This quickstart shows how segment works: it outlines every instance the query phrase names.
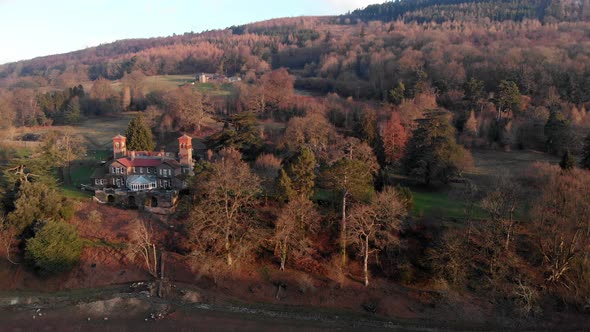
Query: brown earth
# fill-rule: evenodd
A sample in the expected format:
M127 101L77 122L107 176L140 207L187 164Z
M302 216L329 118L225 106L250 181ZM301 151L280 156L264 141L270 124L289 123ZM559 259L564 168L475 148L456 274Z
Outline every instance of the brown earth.
M348 274L335 273L333 267L325 266L328 275L314 276L292 269L281 271L272 263L243 265L234 270L217 269L212 273L213 266L195 264L189 257L170 252L164 254L165 275L172 283L174 292L183 292L165 300L146 298L141 294L119 296L119 292L133 283L152 280L139 259L131 259L126 248L133 219L149 220L156 234L161 234L161 241L165 240L164 234L173 232L176 226L153 216L144 215L136 211L125 210L83 201L73 222L89 243L77 268L61 277L39 278L21 264L13 265L3 260L0 264L0 320L3 330L40 330L55 331L59 330L84 331L100 330L115 331L164 328L190 330L191 326L218 327L222 330L270 330L285 326L302 327L313 330L330 326L350 327L356 319L338 324L341 319L348 316L379 321L393 321L393 325L471 329L501 328L523 326L549 328L566 324L575 328L590 328L590 319L558 314L541 321L517 319L509 313L499 316L492 303L468 293L457 293L444 285L405 286L375 277L367 288L359 282L360 267L353 264ZM147 326L142 325L151 312L161 310L162 306L167 308L166 318ZM268 315L236 313L226 308L236 305L240 308L262 308L272 313ZM32 321L32 310L37 308L44 304L43 324L38 316ZM218 310L204 310L193 303L221 306ZM112 329L105 329L104 314L109 318ZM279 322L272 318L276 316L273 312L283 313ZM11 296L19 299L16 305L10 304ZM68 325L61 324L65 317L70 317ZM247 325L253 319L257 323Z

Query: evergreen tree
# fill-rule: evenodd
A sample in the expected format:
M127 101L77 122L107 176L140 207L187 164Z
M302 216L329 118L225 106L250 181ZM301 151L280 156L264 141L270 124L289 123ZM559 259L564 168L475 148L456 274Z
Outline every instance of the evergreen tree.
M316 160L312 151L308 148L304 147L293 157L285 161L278 178L278 186L283 200L290 200L297 196L303 197L307 199L312 196L315 184L315 172Z
M580 165L581 168L590 170L590 134L585 138L582 153L582 159Z
M279 172L279 175L277 179L277 185L278 195L277 193L278 199L282 202L288 201L297 195L293 187L291 179L287 174L283 167Z
M520 92L515 82L503 80L499 84L496 93L496 98L494 99L498 112L498 120L502 115L502 114L508 111L516 112L520 111Z
M565 171L569 171L573 169L574 168L576 163L574 157L570 152L568 148L563 155L559 165L560 165L561 169Z
M464 98L468 103L468 109L476 109L480 102L485 98L484 83L483 81L477 79L472 77L469 81L464 84Z
M392 89L389 92L390 101L396 105L400 105L404 98L405 94L405 86L403 82L399 81L397 85Z
M26 241L26 247L25 258L36 270L42 274L54 274L66 271L72 268L78 262L84 246L83 242L79 236L75 226L64 222L51 221L47 223L31 238Z
M215 151L219 151L224 148L235 148L239 150L243 153L246 159L254 159L259 153L263 143L261 136L260 130L257 125L257 121L255 115L251 112L242 112L231 116L224 125L223 129L207 138L206 143L207 147Z
M470 153L456 143L454 127L449 122L448 115L446 112L434 111L426 114L426 118L417 120L419 125L414 131L412 137L408 143L406 149L406 154L403 161L403 165L408 175L423 179L424 183L428 185L434 180L440 180L445 183L452 177L458 173L461 164Z
M130 122L125 133L127 140L127 146L128 150L133 151L151 151L155 149L155 144L151 130L144 121L142 116L139 115L134 118Z
M545 135L547 139L546 144L548 152L559 155L567 148L570 142L570 124L561 112L557 110L551 112L548 120L545 126Z
M65 124L74 124L79 122L80 120L81 111L79 97L76 96L71 99L70 100L67 105L63 115Z

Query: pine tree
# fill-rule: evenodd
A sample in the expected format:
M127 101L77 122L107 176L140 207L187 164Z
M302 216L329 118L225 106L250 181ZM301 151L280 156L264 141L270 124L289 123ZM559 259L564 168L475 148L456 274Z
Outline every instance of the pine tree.
M545 135L547 139L546 143L548 152L560 155L569 144L570 142L570 125L563 115L560 111L556 110L551 112L548 120L545 126Z
M397 85L392 89L389 92L389 97L392 103L396 104L397 105L401 104L404 98L405 92L405 86L403 82L399 81Z
M590 132L586 137L584 141L584 144L582 152L582 159L580 165L581 168L590 170Z
M450 124L447 112L433 111L426 114L426 118L417 120L418 125L407 145L406 150L406 154L403 160L403 164L407 174L422 179L427 186L434 180L440 180L444 183L447 183L451 177L457 175L462 163L469 158L469 152L456 143L454 127Z
M127 146L128 150L133 151L151 151L155 149L155 144L151 130L143 120L143 116L139 115L130 121L125 134L127 141Z
M561 169L565 171L569 171L573 169L574 168L576 163L574 158L572 154L570 152L568 148L565 153L563 155L559 165L560 165Z
M80 120L81 110L80 106L79 97L76 96L71 99L68 103L64 112L64 123L69 124L74 124L79 122Z
M295 157L292 163L288 164L287 171L293 182L294 190L301 196L308 198L312 196L315 183L315 173L316 159L312 151L307 148L302 148L300 152Z
M510 81L502 80L499 85L497 89L497 96L494 101L497 107L498 113L498 120L504 112L511 111L516 112L520 111L520 93L518 87L515 82Z
M288 201L292 198L296 196L296 192L293 188L293 185L291 180L284 169L283 167L279 172L279 176L277 178L277 185L276 183L278 193L277 194L279 201L284 202Z

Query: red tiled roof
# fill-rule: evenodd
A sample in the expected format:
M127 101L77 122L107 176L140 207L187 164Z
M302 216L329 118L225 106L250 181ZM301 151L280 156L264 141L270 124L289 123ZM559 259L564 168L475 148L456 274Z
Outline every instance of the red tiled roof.
M121 159L117 159L117 161L127 167L156 167L162 164L164 160L152 158L137 158L132 160L128 158L119 158Z
M177 139L180 141L192 141L192 138L189 136L185 134L182 135L182 136Z

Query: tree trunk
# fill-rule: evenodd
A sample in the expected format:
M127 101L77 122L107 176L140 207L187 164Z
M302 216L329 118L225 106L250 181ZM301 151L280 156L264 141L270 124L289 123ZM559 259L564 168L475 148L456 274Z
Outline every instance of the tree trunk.
M513 226L513 223L511 219L509 222L507 233L506 236L505 246L505 250L507 250L509 249L509 245L511 238L511 234Z
M369 238L367 235L365 238L365 246L364 244L365 249L364 256L364 264L363 268L364 272L364 283L365 287L367 287L369 283L368 268L369 247Z
M230 239L226 237L226 241L225 245L227 253L227 262L228 266L232 266L233 261L231 253L231 245L229 240Z
M347 195L346 190L343 194L342 205L342 209L341 230L341 244L342 266L343 268L346 264L347 257L346 256L346 233L347 229L346 224L346 207Z
M281 245L281 261L280 270L283 271L285 270L285 266L287 255L287 246L286 242Z

